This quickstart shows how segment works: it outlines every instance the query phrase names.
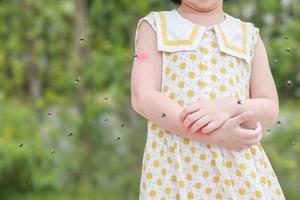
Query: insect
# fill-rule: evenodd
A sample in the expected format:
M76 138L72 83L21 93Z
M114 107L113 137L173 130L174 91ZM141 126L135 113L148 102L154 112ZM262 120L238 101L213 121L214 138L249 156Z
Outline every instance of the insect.
M237 102L239 104L241 104L241 100L239 98Z
M22 142L20 145L19 143L19 147L22 147L23 146Z
M73 134L71 131L68 135L68 136L72 136Z
M56 152L55 149L52 149L51 152L51 154L54 154Z
M278 61L279 60L275 59L274 58L273 63L277 64L275 63L278 63Z
M104 121L108 121L108 118L107 118L105 119L104 120Z
M279 124L281 124L281 122L279 121L276 122Z
M293 81L289 80L288 79L287 84L289 87L292 86L292 82Z
M284 36L284 39L288 39L288 36Z
M120 137L117 137L117 140L120 140Z
M49 112L48 111L48 116L51 116L53 114Z
M80 82L80 77L76 78L75 79L75 83Z
M84 40L83 36L81 36L80 41L81 44Z
M270 132L270 129L267 129L267 132Z
M107 96L106 98L105 96L104 100L108 100Z
M292 51L291 50L291 48L289 47L285 50L288 52Z
M122 127L126 124L123 123L122 122L120 126Z
M164 111L161 116L161 117L165 117L166 115L166 113Z

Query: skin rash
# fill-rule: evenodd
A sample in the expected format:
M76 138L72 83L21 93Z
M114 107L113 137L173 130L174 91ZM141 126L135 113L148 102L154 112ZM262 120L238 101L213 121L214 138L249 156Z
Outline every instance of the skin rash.
M138 53L134 56L140 61L144 61L143 60L149 59L149 55L146 53Z

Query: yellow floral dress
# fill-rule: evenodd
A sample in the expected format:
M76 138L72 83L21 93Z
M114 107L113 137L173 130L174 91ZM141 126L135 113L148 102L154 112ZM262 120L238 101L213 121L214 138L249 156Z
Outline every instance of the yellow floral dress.
M213 145L206 145L197 141L184 138L176 134L172 134L148 119L147 141L144 149L139 199L143 200L154 199L158 200L195 199L212 200L216 199L237 200L252 200L256 199L271 200L281 200L285 199L283 192L269 160L260 143L240 152L226 149ZM152 11L139 20L136 31L135 45L138 39L137 35L142 21L146 20L156 32L158 49L163 54L161 93L174 100L183 107L193 102L198 98L212 99L226 97L249 98L249 86L254 45L259 35L259 29L249 22L245 22L226 13L223 21L218 24L211 25L207 27L196 24L181 15L177 10L173 9L169 11Z

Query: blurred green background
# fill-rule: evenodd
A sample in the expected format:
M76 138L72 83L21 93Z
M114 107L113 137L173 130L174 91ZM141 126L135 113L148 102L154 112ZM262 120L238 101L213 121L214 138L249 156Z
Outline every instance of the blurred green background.
M52 199L63 200L98 200L138 199L139 185L143 154L146 137L146 120L133 111L130 100L130 78L134 52L133 45L135 31L138 19L153 11L174 9L175 5L167 0L150 0L146 1L118 0L111 1L99 0L1 0L0 4L0 171L0 200L48 200ZM248 21L254 22L260 29L260 33L267 48L270 66L275 80L280 100L280 120L283 124L277 124L264 131L262 144L274 168L287 199L292 200L299 200L300 168L300 47L300 2L296 0L254 0L250 1L230 0L223 4L225 12Z

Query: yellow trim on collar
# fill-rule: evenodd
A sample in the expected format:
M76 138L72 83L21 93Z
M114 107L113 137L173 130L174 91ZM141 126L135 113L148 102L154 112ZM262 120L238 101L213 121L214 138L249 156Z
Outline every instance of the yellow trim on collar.
M241 53L245 55L246 54L246 50L247 34L247 28L248 28L246 23L245 22L241 22L242 34L242 41L243 47L241 48L239 48L230 44L228 41L226 36L222 30L219 25L216 26L221 35L222 38L224 42L225 47L233 51L235 51L239 53Z
M155 22L157 33L157 42L158 50L172 52L190 50L196 51L203 39L203 35L208 27L203 26L196 24L177 15L175 11L160 11L158 12L153 12L151 16ZM247 63L251 62L250 52L252 43L253 31L254 24L253 26L250 22L245 22L226 13L225 14L226 16L225 20L218 24L213 25L216 35L219 46L220 51L224 52L245 60Z
M194 42L196 35L199 30L200 26L195 24L190 35L188 39L186 40L174 40L172 41L168 39L167 33L167 29L166 18L163 12L159 13L162 27L162 34L163 44L166 45L178 46L179 45L190 45Z

